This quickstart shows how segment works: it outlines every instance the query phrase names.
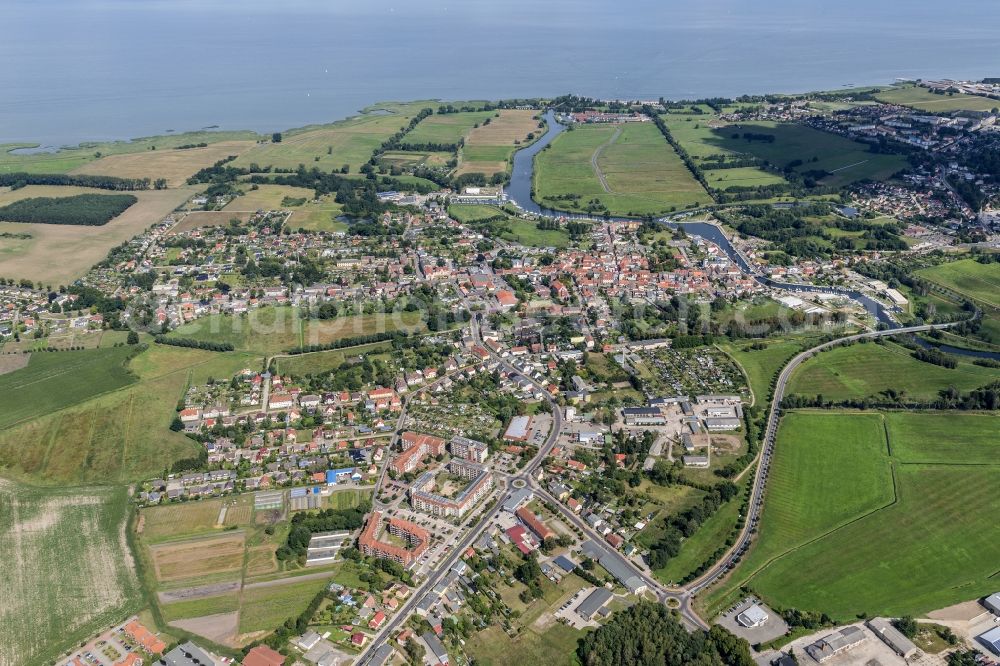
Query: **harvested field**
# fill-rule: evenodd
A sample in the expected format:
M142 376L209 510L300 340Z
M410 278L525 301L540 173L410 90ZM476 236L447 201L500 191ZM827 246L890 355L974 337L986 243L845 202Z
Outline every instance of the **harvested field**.
M255 141L226 141L210 144L205 147L177 150L150 150L143 152L105 156L72 170L72 174L104 175L125 178L147 178L151 180L165 178L169 187L177 187L183 185L187 179L201 169L212 165L218 161L230 156L238 155L256 145Z
M475 172L484 173L488 177L494 173L506 171L513 152L522 144L528 141L527 135L533 131L537 136L543 131L538 128L538 122L535 118L537 111L504 109L499 112L499 117L493 117L490 123L471 130L466 136L465 143L460 152L459 166L456 175Z
M169 233L173 235L199 228L221 226L228 226L229 222L234 218L238 219L242 222L249 220L251 212L227 211L197 211L188 213L180 223L173 227Z
M157 545L150 548L157 580L166 582L239 571L242 569L245 538L243 533L229 533L225 536L195 539Z
M128 500L125 488L91 488L39 489L0 480L0 562L4 563L4 574L0 576L0 666L51 662L65 649L138 608L140 603L138 584L125 538L125 528Z
M143 509L144 523L143 535L149 542L205 531L214 528L223 504L223 499L213 499L164 505ZM227 520L230 512L237 510L231 507L227 512Z
M135 236L162 219L193 194L193 188L186 187L167 190L133 192L140 200L115 219L99 227L68 225L34 224L0 222L0 232L29 234L33 237L13 251L0 254L0 274L10 278L27 279L53 286L70 283L84 274L95 264L104 259L110 249ZM16 191L0 193L0 204L31 197L54 197L71 195L83 192L106 194L105 190L51 186L27 186Z
M253 548L248 550L246 573L248 577L258 576L273 573L278 570L278 565L274 554L276 548L272 545L266 545Z

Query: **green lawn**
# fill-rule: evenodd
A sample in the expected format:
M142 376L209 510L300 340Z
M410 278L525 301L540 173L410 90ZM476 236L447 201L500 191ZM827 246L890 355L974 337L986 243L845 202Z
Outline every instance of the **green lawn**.
M270 631L288 619L297 617L308 605L315 595L329 583L328 579L322 578L296 582L292 582L268 587L244 589L240 613L239 629L241 633L266 630Z
M893 88L877 94L876 98L883 102L908 106L924 111L936 113L944 113L963 110L984 111L989 111L1000 107L1000 101L983 97L959 93L949 94L935 94L924 88L915 86Z
M709 203L711 199L652 123L636 123L622 126L606 125L578 125L560 135L535 158L535 199L555 208L577 211L586 211L591 200L598 200L614 214L660 214L688 206ZM578 199L560 199L569 194L579 195ZM600 173L604 176L606 186L601 182Z
M142 602L138 581L129 565L130 557L123 535L130 502L125 488L101 488L83 487L43 489L0 480L0 560L5 564L0 580L0 654L4 663L17 664L54 663L60 653L99 631L139 610Z
M887 178L907 165L905 159L897 155L877 154L869 152L867 145L833 134L795 123L760 122L742 123L737 127L729 126L712 130L715 139L706 139L708 143L717 147L717 152L727 152L749 154L782 168L794 160L801 160L803 164L794 168L799 172L823 169L831 174L821 181L823 185L838 187L866 179L881 180ZM774 142L750 141L742 138L744 133L771 135L775 137Z
M396 330L421 331L426 329L419 312L402 312L339 317L331 320L301 319L296 308L285 306L260 308L241 316L225 315L210 315L178 328L167 335L174 337L233 344L236 350L269 355L279 353L298 346L329 343L343 339Z
M507 214L499 208L495 206L476 204L453 204L448 207L448 214L456 220L464 224L485 220L498 216L507 216Z
M995 465L1000 459L1000 438L996 437L1000 419L994 415L953 412L920 412L916 413L885 413L890 449L893 458L903 463L949 463Z
M860 614L914 615L993 592L1000 545L992 531L1000 502L995 490L1000 478L1000 468L995 461L997 416L957 413L861 413L804 411L787 414L781 425L758 537L751 551L728 581L710 591L702 603L713 613L739 595L739 585L747 585L775 607L825 612L845 621Z
M118 347L59 352L34 352L26 367L0 376L0 393L3 397L3 408L0 412L0 429L35 417L44 415L83 401L102 393L115 390L133 383L137 378L124 366L128 356L136 351L134 347Z
M996 517L1000 504L996 489L1000 481L1000 466L969 467L936 465L904 465L897 468L899 503L874 513L780 559L753 581L753 587L779 606L821 610L845 620L863 613L886 615L919 614L996 591L995 575L1000 557L1000 543L996 538Z
M233 612L239 609L239 601L237 593L230 593L211 597L160 605L161 613L167 622L184 619L194 618L216 614Z
M793 412L784 417L781 424L766 491L765 504L755 544L738 569L722 584L710 590L707 602L714 614L729 600L726 594L734 592L769 562L849 521L892 502L894 497L891 472L881 417L877 414L851 414L820 412Z
M879 394L888 389L905 390L905 398L916 400L932 400L938 396L939 391L951 387L966 391L1000 380L1000 371L978 366L962 359L954 370L913 359L910 350L890 342L885 344L857 344L825 351L800 366L789 383L788 393L812 397L821 394L825 400L839 401L872 397L886 399Z
M722 343L718 346L734 357L748 375L750 387L754 394L757 406L764 407L769 399L772 382L782 367L796 354L817 342L819 334L803 334L765 340L768 348L757 350L751 349L752 341Z

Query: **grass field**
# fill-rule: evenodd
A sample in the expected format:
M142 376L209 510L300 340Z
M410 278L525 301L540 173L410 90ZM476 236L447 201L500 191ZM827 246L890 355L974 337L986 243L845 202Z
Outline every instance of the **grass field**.
M212 143L205 147L177 150L160 150L123 154L109 155L73 169L70 173L112 176L126 178L148 178L152 181L161 178L165 178L169 187L176 187L184 184L188 178L204 167L208 167L225 158L238 155L257 144L252 140L224 141Z
M233 612L239 609L239 598L237 594L231 593L185 601L175 602L161 605L160 609L165 621L170 622L177 620L202 617L208 615Z
M575 666L580 663L576 653L577 643L586 633L565 625L556 623L540 631L529 627L515 638L508 636L501 628L494 626L488 627L472 635L468 640L466 647L467 652L475 658L477 664L488 666L499 666L503 664L546 664L552 666Z
M942 113L965 110L980 111L989 111L1000 107L1000 101L983 97L958 93L941 95L932 93L928 89L914 86L887 89L877 94L876 98L880 101L887 103L909 106L924 111L936 113Z
M28 154L16 154L10 151L20 148L35 148L37 144L0 144L0 172L59 173L67 172L99 159L98 154L102 156L133 154L143 154L169 150L184 145L203 143L213 144L221 142L236 142L255 141L258 137L255 133L247 131L200 131L141 138L128 141L104 142L90 142L52 152ZM206 149L187 149L181 152L197 151Z
M906 166L906 161L902 156L870 153L866 145L840 136L795 123L755 122L713 129L714 139L706 140L710 144L729 152L749 154L782 168L794 160L802 160L803 164L795 168L796 171L824 170L831 173L820 182L824 185L839 187L864 179L883 180ZM742 138L742 133L772 134L776 139L770 143L759 141L748 141Z
M16 423L81 402L96 395L121 388L135 381L136 377L127 370L125 362L134 349L129 347L108 348L61 352L40 352L32 354L27 367L0 376L0 395L4 396L4 407L0 415L0 430Z
M528 141L528 134L534 132L536 136L541 133L535 111L506 109L497 112L500 117L493 117L490 123L473 129L467 133L464 145L460 151L459 167L456 171L457 175L476 172L485 174L488 178L495 173L507 171L510 159L519 145Z
M982 304L994 308L1000 308L1000 263L981 264L971 259L963 259L916 271L919 276L965 295Z
M297 309L290 307L266 307L252 311L245 316L211 315L175 329L170 336L233 344L236 350L269 355L303 345L324 344L347 338L387 331L405 330L412 331L426 330L420 312L404 312L340 317L332 320L299 319Z
M29 279L38 283L56 286L68 284L85 274L92 266L105 258L109 250L140 233L163 218L190 197L194 190L190 187L166 190L134 192L139 201L111 222L99 227L70 225L30 224L0 222L0 232L29 234L33 237L28 241L15 241L12 247L6 239L0 239L0 275L8 278ZM68 196L88 192L101 194L107 191L88 188L49 186L28 186L12 192L0 190L0 205L30 197Z
M814 343L819 334L802 334L767 340L767 349L755 350L750 348L751 342L737 343L723 343L718 346L731 355L742 366L748 377L750 386L755 398L755 404L763 407L770 394L772 382L782 367L796 354Z
M0 665L51 663L59 654L93 633L137 610L140 604L139 588L124 534L128 503L126 488L81 488L39 489L0 480L0 559L4 564L4 575L0 575Z
M445 114L434 114L423 119L404 138L404 143L417 144L429 143L456 144L477 125L481 125L483 121L497 113L493 111L471 111Z
M319 374L336 369L349 357L365 356L381 353L391 348L391 343L387 341L338 350L305 354L288 357L281 357L277 359L278 369L279 374L288 374L301 377L310 374Z
M678 582L696 570L719 548L723 546L727 538L734 528L739 517L742 504L742 496L737 496L706 520L692 536L682 541L680 552L661 569L654 571L654 575L663 582Z
M738 596L738 586L746 585L776 607L826 612L838 619L854 618L857 614L916 615L993 591L1000 546L990 531L1000 504L994 489L1000 478L994 447L997 417L957 413L865 413L791 412L782 422L756 546L730 578L701 601L714 613Z
M597 199L614 214L657 214L676 209L710 202L709 196L693 177L654 125L649 122L623 125L580 125L560 135L535 158L535 199L554 207L581 211L587 209L588 202ZM575 193L581 198L570 201L556 197Z
M983 311L983 316L980 330L975 333L975 337L993 345L1000 345L1000 263L982 264L970 259L964 259L916 271L919 276L960 293L975 301Z
M291 199L304 199L308 202L313 200L316 191L311 189L280 185L274 185L260 184L255 191L248 186L243 186L244 194L232 200L223 208L223 212L254 212L260 209L267 210L296 209L300 206L283 205L283 200L287 197Z
M283 168L297 168L299 164L325 171L339 169L345 164L349 165L350 173L357 173L359 168L370 159L375 150L389 137L408 124L414 115L431 103L414 102L406 104L382 103L377 107L392 113L366 113L327 125L311 126L284 132L281 143L266 143L253 148L241 154L233 166L249 167L253 164Z
M149 478L160 474L175 461L194 455L197 444L183 435L168 429L177 401L190 383L204 383L208 376L221 377L230 376L245 366L257 367L261 361L241 354L226 354L172 347L154 346L131 361L128 368L140 377L136 383L67 408L50 412L39 409L35 419L0 431L0 465L4 474L42 484L111 484Z
M329 580L325 578L321 578L266 587L244 589L242 599L239 626L239 632L244 633L266 630L270 631L288 619L295 617L305 609L315 595L325 587Z
M800 366L789 383L788 393L812 397L821 394L825 400L839 401L869 397L886 399L879 394L888 389L905 390L905 398L913 400L930 400L938 397L939 391L951 387L966 391L1000 380L1000 371L982 367L960 359L957 368L950 369L916 360L908 349L890 342L885 344L859 344L837 348L821 353Z

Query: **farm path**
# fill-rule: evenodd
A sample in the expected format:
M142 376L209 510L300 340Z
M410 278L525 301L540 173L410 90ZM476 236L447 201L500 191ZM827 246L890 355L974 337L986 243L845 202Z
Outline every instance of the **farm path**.
M622 127L618 126L613 134L608 141L598 147L594 152L591 159L591 165L594 172L597 176L605 192L612 193L605 176L598 163L599 157L606 148L614 144L620 136L622 132Z

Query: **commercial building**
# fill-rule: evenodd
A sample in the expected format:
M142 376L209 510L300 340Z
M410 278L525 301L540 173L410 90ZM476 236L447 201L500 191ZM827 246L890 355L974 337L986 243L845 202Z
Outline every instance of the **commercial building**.
M736 430L741 427L741 421L737 418L705 418L705 425L708 430L714 432Z
M977 637L977 640L996 655L1000 656L1000 627L993 627L993 628Z
M622 414L627 425L641 426L644 425L665 425L666 421L660 409L652 407L627 407L622 409Z
M400 437L406 449L390 463L390 468L398 474L404 474L414 471L421 462L428 456L435 456L443 454L445 450L445 440L434 436L412 432L406 432Z
M856 626L849 626L830 634L805 647L806 652L818 662L822 663L837 655L847 651L864 642L866 637L862 629Z
M633 594L640 594L646 591L648 586L630 567L628 563L616 552L606 549L591 540L584 543L581 550L584 555L598 561L603 567Z
M189 641L179 645L169 652L160 657L158 664L165 666L211 666L218 663L218 659L203 649Z
M995 615L1000 616L1000 592L994 593L985 598L982 603L988 609Z
M411 522L392 517L387 520L387 527L390 534L405 541L410 547L406 548L378 540L378 536L383 525L381 512L374 512L366 525L359 538L359 548L364 555L393 560L405 566L409 566L425 552L429 545L430 535L425 529Z
M522 442L527 440L531 422L531 416L522 415L513 417L504 434L504 439L510 441L520 441Z
M867 626L884 642L900 656L907 660L918 652L916 645L894 627L889 620L882 618L873 618L867 622Z
M594 615L601 611L613 597L612 592L606 588L602 587L598 587L589 594L579 605L576 609L576 613L583 619L588 621L592 619Z
M765 623L769 618L767 612L757 604L753 604L748 608L741 612L737 617L737 622L744 627L749 628L759 627Z

